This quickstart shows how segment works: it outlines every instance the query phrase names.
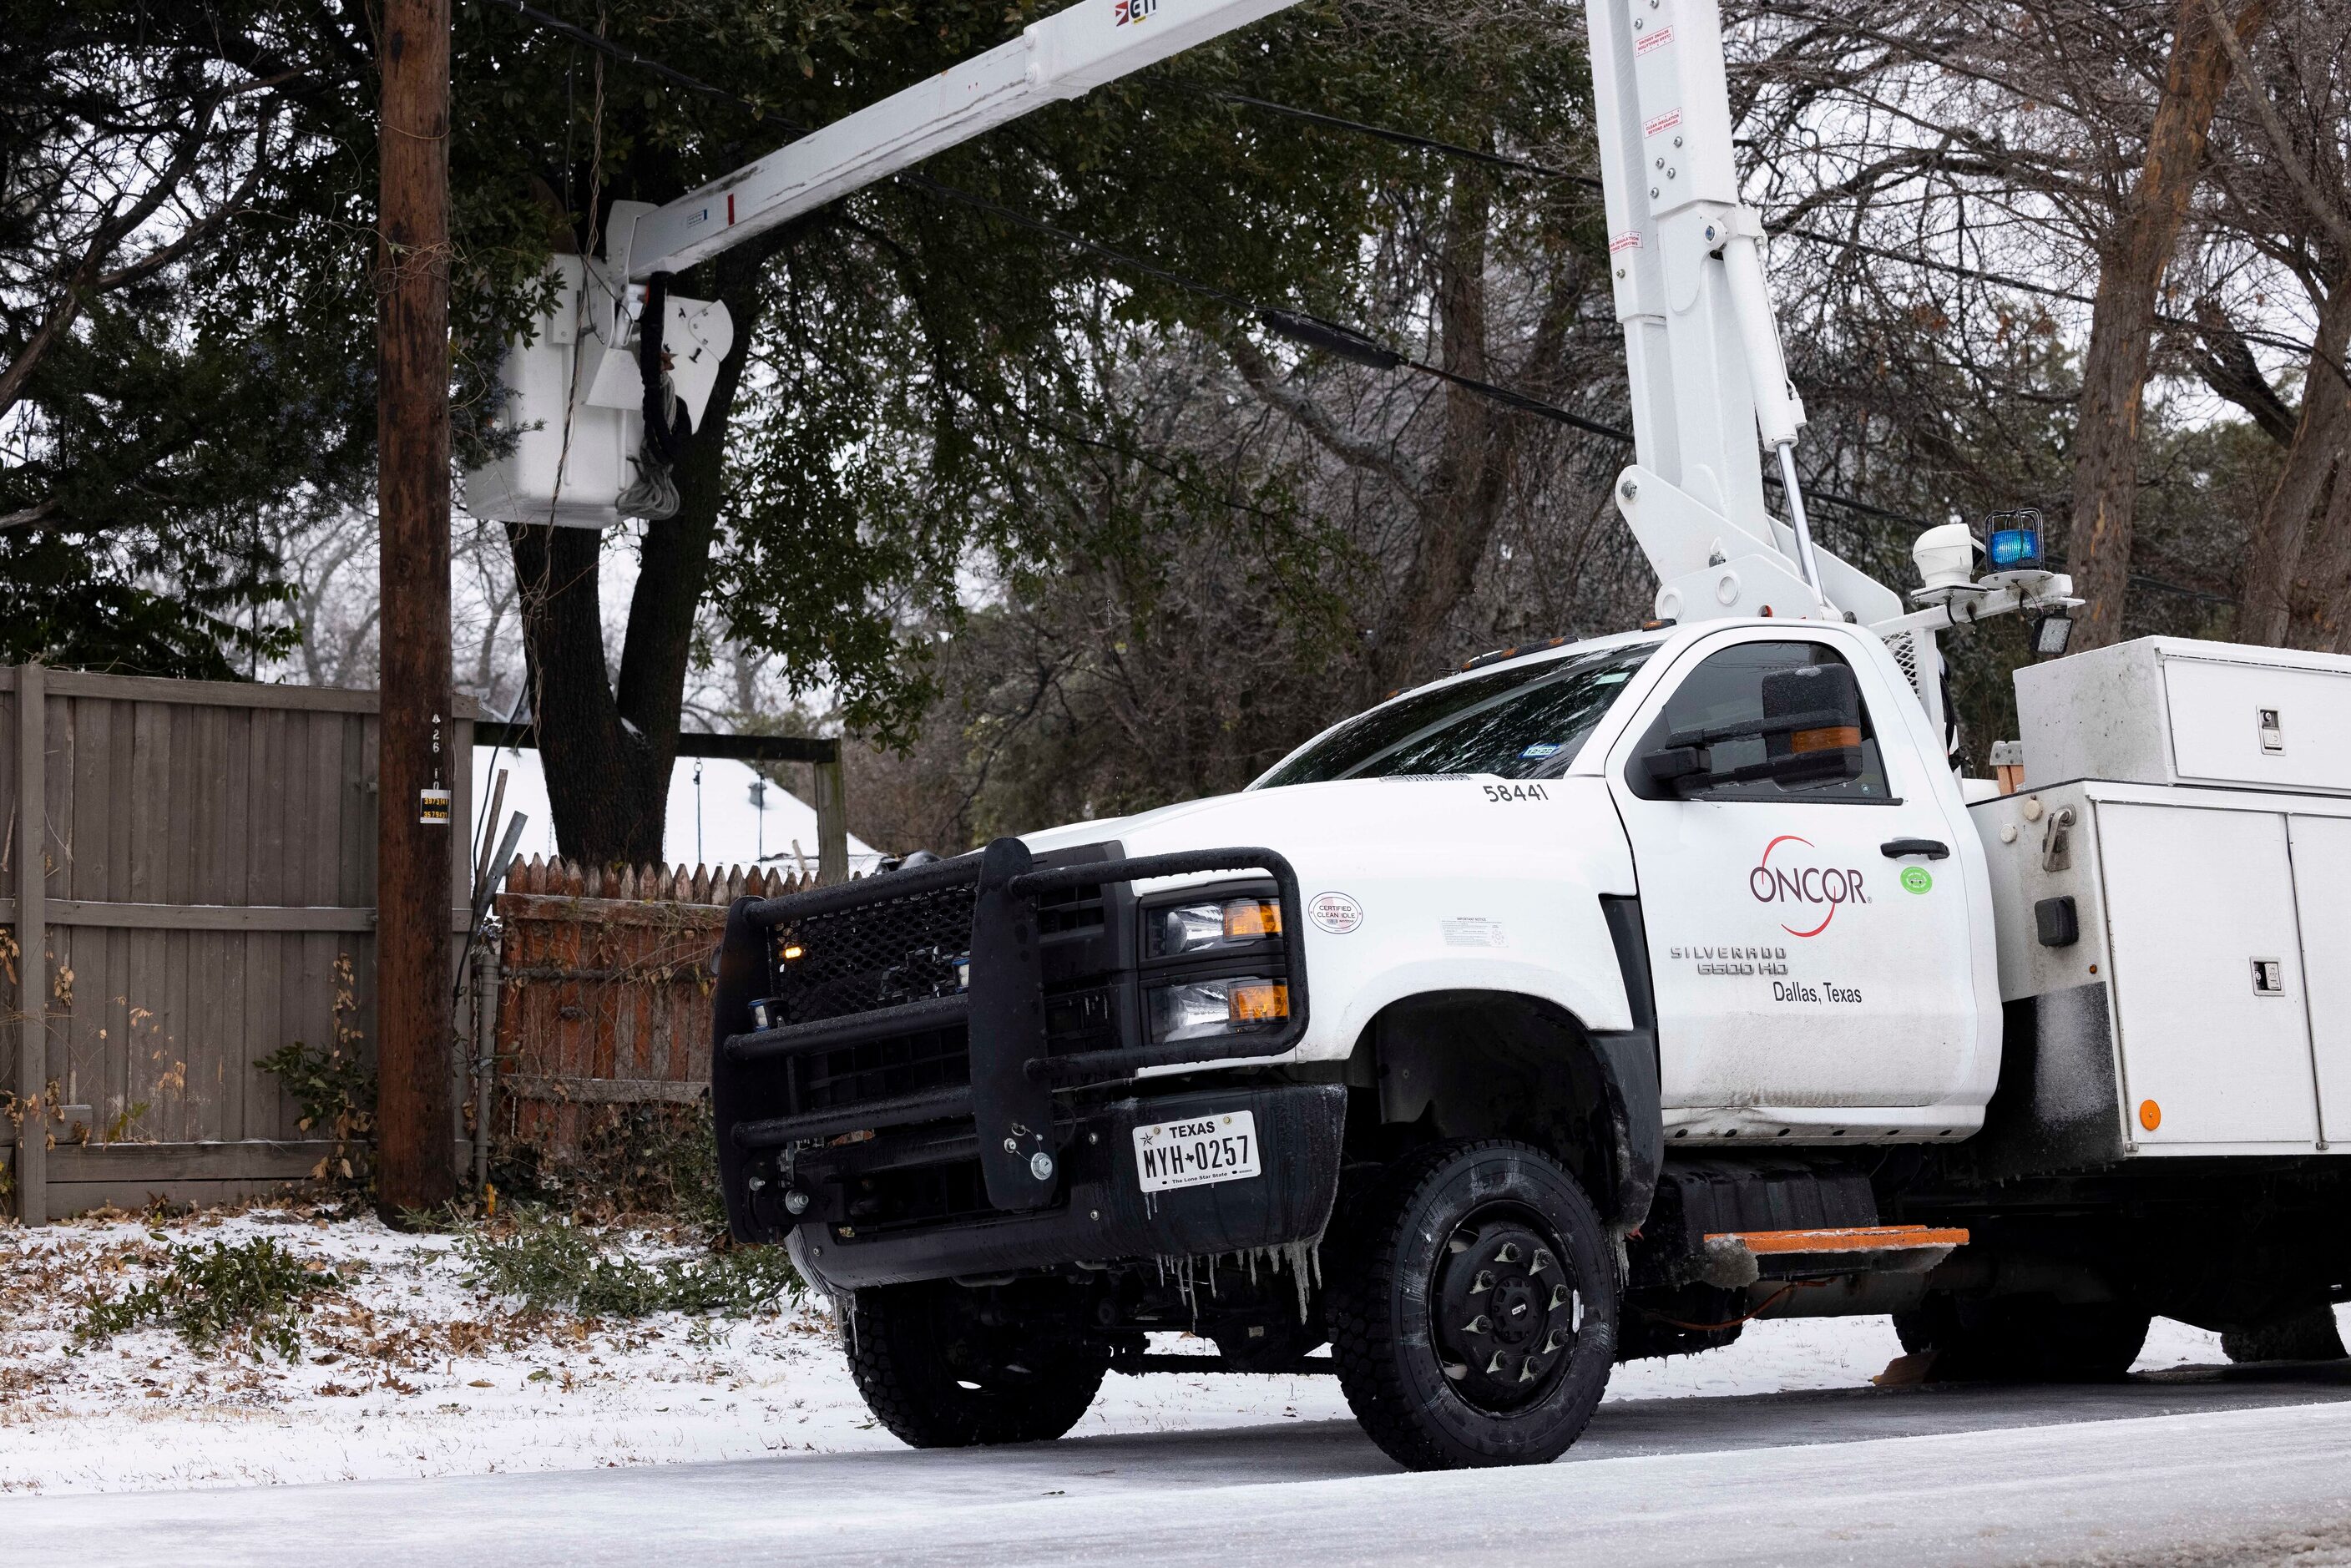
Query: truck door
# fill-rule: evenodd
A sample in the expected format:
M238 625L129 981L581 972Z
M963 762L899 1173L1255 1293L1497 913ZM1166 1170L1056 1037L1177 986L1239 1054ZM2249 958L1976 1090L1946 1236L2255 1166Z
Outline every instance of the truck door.
M1688 648L1639 709L1608 759L1611 786L1633 848L1655 985L1666 1107L1913 1106L1935 1103L1959 1089L1976 1046L1977 1007L1965 881L1954 852L1970 826L1927 776L1900 701L1874 661L1847 659L1834 639L1744 628ZM1824 783L1657 781L1644 762L1671 737L1762 719L1767 675L1834 662L1853 669L1863 702L1860 776ZM1766 758L1761 737L1714 746L1709 775L1733 772Z

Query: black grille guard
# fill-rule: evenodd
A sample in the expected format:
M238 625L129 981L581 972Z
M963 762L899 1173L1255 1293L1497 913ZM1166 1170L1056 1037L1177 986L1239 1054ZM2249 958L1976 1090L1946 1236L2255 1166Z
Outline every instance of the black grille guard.
M1270 848L1238 847L1082 862L1038 870L1025 843L1005 837L975 855L772 899L740 899L729 913L715 998L714 1104L722 1132L722 1168L729 1187L747 1153L852 1133L972 1116L989 1202L998 1209L1032 1209L1050 1202L1054 1191L1054 1091L1123 1082L1152 1068L1270 1058L1293 1050L1307 1027L1310 999L1300 939L1303 906L1295 871ZM1048 893L1228 870L1268 873L1278 885L1284 936L1290 1015L1277 1030L1216 1040L1145 1044L1055 1056L1047 1050L1038 899ZM975 884L967 990L958 994L747 1032L750 1001L768 979L768 932L778 924ZM847 1106L784 1115L732 1117L748 1077L800 1057L957 1026L967 1030L970 1086L940 1088Z

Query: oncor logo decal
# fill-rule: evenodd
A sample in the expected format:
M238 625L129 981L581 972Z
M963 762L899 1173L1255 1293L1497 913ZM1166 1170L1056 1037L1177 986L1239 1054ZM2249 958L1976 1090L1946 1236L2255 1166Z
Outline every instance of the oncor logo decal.
M1796 937L1811 937L1823 933L1833 920L1838 907L1845 904L1867 904L1861 871L1792 864L1788 856L1778 865L1772 864L1772 854L1783 845L1793 844L1813 848L1809 841L1795 835L1780 835L1770 841L1749 878L1750 893L1759 903L1826 906L1818 923L1806 930L1783 923L1782 929ZM1797 917L1809 920L1810 910Z
M1114 0L1114 26L1138 24L1147 19L1158 7L1159 0Z

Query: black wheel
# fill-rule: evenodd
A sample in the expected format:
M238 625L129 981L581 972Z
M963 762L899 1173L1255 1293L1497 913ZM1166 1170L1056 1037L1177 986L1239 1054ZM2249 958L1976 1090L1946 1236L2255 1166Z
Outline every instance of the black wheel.
M856 1385L874 1416L893 1434L914 1448L950 1448L1051 1440L1066 1433L1084 1415L1103 1380L1108 1360L1097 1348L1019 1326L1017 1313L1009 1324L983 1322L981 1296L947 1281L860 1289L842 1324L843 1342Z
M1366 1433L1392 1458L1413 1470L1547 1463L1578 1437L1603 1394L1615 1356L1620 1286L1614 1247L1592 1205L1572 1176L1540 1150L1510 1141L1447 1142L1416 1152L1388 1170L1352 1204L1325 1312L1343 1391Z
M2098 1382L2117 1380L2126 1375L2142 1349L2152 1316L2121 1303L2064 1304L2048 1297L2022 1297L1973 1302L1935 1294L1915 1311L1893 1315L1896 1334L1907 1353L1935 1352L1931 1375L1938 1380L2017 1382Z
M2251 1328L2227 1331L2220 1335L2223 1351L2231 1362L2241 1364L2276 1361L2325 1361L2345 1359L2346 1353L2332 1305L2323 1304L2276 1321Z

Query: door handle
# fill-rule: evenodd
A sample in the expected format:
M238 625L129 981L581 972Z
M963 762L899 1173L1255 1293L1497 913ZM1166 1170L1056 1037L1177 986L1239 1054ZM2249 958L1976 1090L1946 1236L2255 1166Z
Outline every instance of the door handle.
M1948 845L1938 841L1921 838L1896 838L1881 844L1882 853L1887 858L1920 856L1932 860L1947 859L1950 853Z

